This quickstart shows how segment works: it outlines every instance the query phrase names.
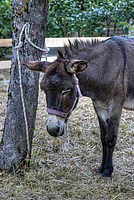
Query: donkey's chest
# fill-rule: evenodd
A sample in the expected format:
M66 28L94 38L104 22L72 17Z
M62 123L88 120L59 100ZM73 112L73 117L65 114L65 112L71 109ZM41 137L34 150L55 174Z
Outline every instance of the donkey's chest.
M111 100L109 103L107 103L100 101L96 100L92 102L94 103L93 104L97 114L103 122L108 123L108 121L110 118L111 117L113 104Z

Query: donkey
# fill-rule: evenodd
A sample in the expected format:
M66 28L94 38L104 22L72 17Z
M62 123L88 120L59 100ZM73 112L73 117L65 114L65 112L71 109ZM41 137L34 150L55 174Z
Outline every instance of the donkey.
M113 153L116 142L119 124L123 107L127 109L134 110L134 40L123 37L114 36L102 42L97 40L87 41L75 40L67 45L65 45L63 51L58 51L57 59L53 62L25 62L25 65L30 69L36 71L43 72L44 75L40 85L42 90L46 93L46 97L48 117L47 124L47 130L51 136L57 137L63 135L66 124L71 113L77 105L78 100L81 95L91 98L95 111L97 115L100 127L102 147L102 161L100 166L96 171L97 173L101 173L103 177L111 177L113 170L113 160L112 162Z

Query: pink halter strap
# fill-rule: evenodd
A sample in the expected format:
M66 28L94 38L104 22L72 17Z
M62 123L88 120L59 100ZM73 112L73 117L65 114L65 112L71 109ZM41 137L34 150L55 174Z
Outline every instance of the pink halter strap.
M82 97L83 96L80 89L79 85L79 81L76 75L77 74L73 74L73 76L76 82L76 86L79 97Z

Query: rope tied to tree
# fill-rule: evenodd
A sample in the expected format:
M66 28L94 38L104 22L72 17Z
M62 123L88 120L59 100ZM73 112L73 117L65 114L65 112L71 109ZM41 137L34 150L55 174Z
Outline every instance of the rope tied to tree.
M49 53L49 48L46 47L43 49L35 45L31 40L28 35L29 31L29 23L27 23L29 22L25 23L21 30L20 34L19 39L18 45L15 47L17 52L16 51L17 55L18 68L19 74L19 81L21 97L22 107L24 116L24 120L26 129L26 134L27 150L27 160L31 159L30 158L30 141L29 137L28 122L26 112L26 108L24 100L24 94L22 81L21 64L20 60L19 51L23 46L24 42L23 44L22 39L23 33L25 33L25 37L26 39L29 43L29 44L38 50L43 52L47 55L48 51Z

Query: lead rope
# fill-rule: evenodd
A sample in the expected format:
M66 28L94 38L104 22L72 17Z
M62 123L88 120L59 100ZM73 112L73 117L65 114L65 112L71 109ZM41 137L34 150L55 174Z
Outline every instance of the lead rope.
M46 48L46 47L43 49L37 46L32 42L28 36L27 29L29 33L29 24L28 22L24 24L20 33L18 46L15 47L17 56L18 67L19 75L19 82L20 86L21 98L22 106L24 117L25 124L26 130L26 134L27 150L27 156L26 158L29 162L30 156L30 141L29 137L28 122L26 114L26 109L24 99L24 94L22 82L21 64L20 60L19 51L22 47L23 45L22 38L24 31L25 33L25 37L26 39L30 44L32 46L40 51L45 52L46 55L49 51L49 48Z

